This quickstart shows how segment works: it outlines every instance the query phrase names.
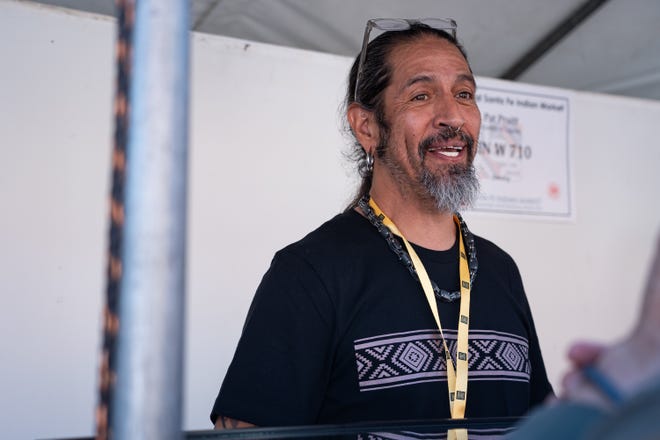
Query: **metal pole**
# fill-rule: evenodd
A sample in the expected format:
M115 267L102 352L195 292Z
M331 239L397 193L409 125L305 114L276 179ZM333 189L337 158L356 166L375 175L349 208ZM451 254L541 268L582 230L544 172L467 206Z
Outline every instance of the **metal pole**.
M123 267L119 308L120 318L117 351L117 383L112 405L112 430L114 439L182 439L184 291L187 173L189 42L189 0L137 0L133 40L132 73L126 178L124 240L122 253Z
M539 59L577 27L599 9L607 0L587 0L542 38L527 52L500 76L500 78L510 80L516 80L526 71Z

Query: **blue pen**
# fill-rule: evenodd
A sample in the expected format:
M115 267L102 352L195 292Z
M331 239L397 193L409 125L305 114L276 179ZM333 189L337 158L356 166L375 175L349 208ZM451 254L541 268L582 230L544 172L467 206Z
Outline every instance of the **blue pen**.
M584 376L605 396L612 402L616 404L621 404L624 400L622 394L602 372L593 365L584 366L581 371Z

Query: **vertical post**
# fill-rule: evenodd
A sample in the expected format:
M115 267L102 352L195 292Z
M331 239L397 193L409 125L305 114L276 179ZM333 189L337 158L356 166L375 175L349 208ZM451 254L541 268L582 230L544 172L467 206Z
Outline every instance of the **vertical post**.
M123 264L119 310L120 321L117 348L117 381L112 406L112 430L114 439L178 439L182 436L184 293L187 173L189 39L189 0L137 0L133 44L129 131L127 154L124 237L122 254Z

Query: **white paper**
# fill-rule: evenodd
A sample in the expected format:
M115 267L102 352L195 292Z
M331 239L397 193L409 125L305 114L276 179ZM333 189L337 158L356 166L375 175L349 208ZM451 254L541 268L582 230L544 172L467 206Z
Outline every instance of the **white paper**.
M482 125L475 165L481 184L481 193L472 211L499 215L568 220L574 220L573 193L570 164L570 147L569 118L572 93L568 91L481 78L476 98L482 114Z

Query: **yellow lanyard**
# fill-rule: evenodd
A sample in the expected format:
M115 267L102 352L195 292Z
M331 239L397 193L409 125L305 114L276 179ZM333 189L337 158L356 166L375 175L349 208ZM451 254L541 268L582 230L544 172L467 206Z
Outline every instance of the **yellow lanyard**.
M380 209L373 199L369 199L369 203L376 215L382 219L383 224L389 228L391 232L402 239L413 262L414 266L440 333L446 357L448 383L451 418L464 418L467 395L468 363L468 339L469 327L470 281L469 270L460 225L458 218L454 215L454 220L459 230L459 266L461 299L459 320L458 324L457 359L456 370L452 359L443 332L438 312L436 300L430 279L420 259L413 248L396 226ZM463 437L466 433L458 433L458 437Z

